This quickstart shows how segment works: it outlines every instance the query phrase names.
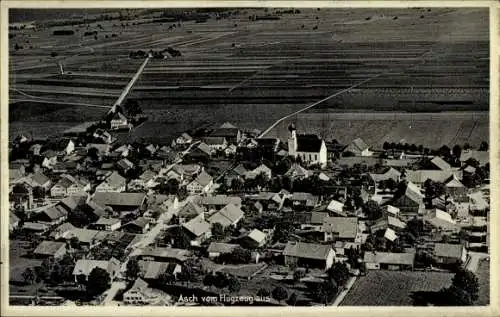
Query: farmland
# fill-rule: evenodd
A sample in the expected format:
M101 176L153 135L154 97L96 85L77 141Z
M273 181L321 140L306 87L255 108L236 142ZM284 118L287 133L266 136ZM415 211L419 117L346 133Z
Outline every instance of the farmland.
M388 271L370 271L367 275L358 279L340 305L343 306L411 306L413 303L412 295L416 292L435 292L445 287L450 287L453 273L429 272L410 272Z
M182 56L151 60L127 98L138 100L151 119L126 138L152 138L165 143L184 130L204 124L219 124L227 120L244 128L263 130L281 117L301 109L306 105L365 80L364 84L318 106L310 111L330 113L348 109L355 110L412 112L429 111L488 111L489 64L488 13L486 9L433 8L429 9L310 9L291 14L277 14L278 20L252 20L253 15L261 16L276 13L271 9L232 10L226 18L217 19L213 16L202 24L194 21L168 22L154 20L161 12L138 13L131 21L107 20L62 27L48 27L13 31L9 44L10 54L10 107L17 113L10 131L17 134L20 126L30 127L33 121L54 123L73 120L62 118L66 113L53 112L53 105L39 104L39 111L50 113L33 117L31 108L18 101L22 98L32 102L40 98L72 104L83 103L104 106L111 106L141 63L141 59L128 58L131 50L161 50L172 47L180 51ZM469 135L459 137L463 139L487 139L487 124L472 122L463 122L463 126L474 125ZM89 118L95 119L95 108L78 106L78 113L92 113L75 119L75 124ZM350 139L360 129L340 134L334 128L329 138ZM72 29L75 33L69 36L52 36L55 29ZM408 138L407 132L401 127L391 131L396 139ZM378 144L386 139L380 136L369 141ZM454 142L454 138L449 136L438 142ZM455 134L467 129L458 124ZM331 126L346 125L333 119ZM370 122L373 128L387 123ZM85 36L84 32L95 32L96 36ZM269 135L281 135L279 131L272 130ZM395 122L391 126L407 125Z

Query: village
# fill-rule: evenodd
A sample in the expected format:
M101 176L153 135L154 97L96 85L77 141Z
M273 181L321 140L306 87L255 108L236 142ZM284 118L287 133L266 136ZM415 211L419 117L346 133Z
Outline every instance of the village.
M211 305L255 305L278 306L342 305L342 299L354 296L356 285L375 272L400 271L432 279L436 271L454 277L452 285L445 283L433 292L443 295L427 299L426 304L472 305L478 296L478 284L474 274L481 261L488 260L489 236L489 144L461 144L430 149L417 144L385 143L383 148L375 148L358 138L347 144L339 144L335 139L325 140L290 124L288 140L260 137L260 131L241 129L230 123L187 131L168 144L120 143L115 132L130 129L141 120L132 121L127 112L116 106L102 122L87 123L68 130L58 139L38 139L33 135L21 135L10 144L9 178L10 220L10 302L32 305L145 305L168 306ZM460 277L474 282L455 284ZM391 288L390 281L380 287Z

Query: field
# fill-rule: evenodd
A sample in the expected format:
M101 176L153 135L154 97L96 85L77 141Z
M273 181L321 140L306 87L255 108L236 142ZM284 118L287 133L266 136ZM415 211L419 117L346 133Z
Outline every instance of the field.
M33 259L26 257L28 254L27 246L30 245L28 241L11 240L9 243L9 272L10 292L11 294L26 295L34 295L37 288L41 287L40 283L30 284L26 284L21 274L28 268L33 268L40 265L42 261L41 260Z
M388 271L370 271L366 276L362 277L357 280L340 305L343 306L411 306L413 303L412 295L416 292L434 292L451 285L452 273L430 272L410 272Z
M183 56L164 59L151 59L127 98L136 99L153 120L128 136L133 139L153 136L165 142L182 131L203 124L218 124L226 120L246 128L264 129L280 118L301 109L306 105L365 80L364 84L318 106L315 112L345 109L369 109L373 111L407 111L488 110L489 56L488 11L484 9L433 8L429 9L323 9L300 9L300 13L282 15L274 10L255 9L233 10L226 18L216 19L214 13L206 22L184 21L180 23L152 21L152 17L162 13L146 12L126 21L110 20L72 26L11 31L9 69L11 107L21 101L51 100L67 103L84 103L92 105L78 112L93 111L92 106L111 106L143 60L128 58L131 50L162 50L171 46L180 51ZM30 118L30 108L19 107L20 114L12 122L49 122L56 123L53 116ZM69 36L52 36L54 29L72 29L76 34ZM279 20L252 20L250 16L279 15ZM53 105L39 105L40 111L53 112ZM98 31L96 37L83 35L89 31Z
M488 305L490 304L490 260L484 260L480 262L478 269L475 273L479 280L480 287L478 300L475 304L479 306Z
M317 134L328 140L335 139L341 143L347 144L356 138L360 137L370 146L374 149L381 149L384 142L399 142L420 145L431 148L438 148L445 144L452 148L456 143L462 145L466 143L476 147L483 141L488 141L489 129L489 112L442 112L434 113L374 112L367 110L357 112L312 112L302 113L283 121L268 133L267 137L278 137L286 140L289 136L288 127L291 123L295 124L299 133L303 131Z

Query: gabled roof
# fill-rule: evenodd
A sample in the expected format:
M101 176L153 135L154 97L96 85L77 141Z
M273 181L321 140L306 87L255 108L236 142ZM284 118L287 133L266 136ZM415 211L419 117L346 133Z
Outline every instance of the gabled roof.
M297 177L302 178L300 177L306 178L312 175L313 173L300 165L295 163L290 168L284 175L290 177Z
M481 166L484 165L489 162L489 151L488 151L487 151L467 150L469 151L462 151L460 159L461 162L464 162L471 158L475 159L479 162Z
M66 222L57 227L57 228L51 231L50 236L50 237L54 238L56 235L60 235L73 230L77 228L70 224L72 223Z
M126 121L127 119L122 113L117 111L117 112L114 113L112 117L112 120L124 120Z
M369 148L369 147L361 138L357 138L353 140L348 147L349 149L353 149L361 152Z
M163 262L151 261L147 261L139 260L138 262L142 275L145 279L149 279L151 280L158 279L162 274L166 272L169 267L169 266L174 263Z
M338 233L339 238L355 238L357 234L358 228L358 219L355 217L328 217L324 219L322 231L328 233Z
M371 178L376 182L378 182L389 179L396 179L401 176L401 172L400 172L392 167L391 166L388 170L383 173L378 173L380 174L374 173L370 173Z
M190 135L186 133L182 133L180 137L186 141L191 141L193 139Z
M212 176L208 174L205 170L202 170L200 174L198 175L194 181L195 182L204 187L208 185L213 180Z
M149 247L147 247L138 251L138 255L155 257L171 259L176 259L180 261L186 261L191 254L191 252L185 249L171 248Z
M237 206L233 204L228 204L223 208L219 211L210 217L208 220L211 224L215 223L219 223L225 227L229 226L240 220L244 215L243 211Z
M144 217L140 217L136 219L132 221L131 221L124 226L128 226L131 225L136 226L140 228L144 228L151 222L150 219Z
M406 223L397 218L390 216L388 216L387 219L388 225L399 228L399 229L403 229L406 227Z
M36 213L32 213L32 217L37 215L38 214L43 213L48 216L51 220L56 220L62 217L63 217L67 216L67 212L62 206L56 205L52 205L50 206L45 208Z
M247 236L249 238L260 244L264 242L267 236L266 233L263 232L257 229L253 229Z
M57 252L62 248L66 247L66 243L64 242L46 241L42 241L33 252L35 254L51 256L54 256L56 252Z
M297 152L316 152L316 153L320 152L322 144L323 144L323 140L318 137L317 135L307 134L299 134L301 135L297 135Z
M118 172L114 171L105 179L103 183L105 183L111 187L115 188L118 187L124 186L126 183L126 179L119 174Z
M208 145L223 145L225 142L226 141L224 137L221 137L212 136L208 137L205 137L201 140Z
M242 165L244 164L240 164L236 166L232 171L236 174L241 176L246 175L244 174L248 172L248 170Z
M102 217L98 219L94 224L99 225L113 225L121 222L121 220L117 218L108 218Z
M452 258L461 259L462 254L463 250L463 245L459 244L437 243L435 243L433 254L438 257L447 257Z
M179 210L178 215L179 217L183 217L196 216L202 213L203 213L203 209L198 205L192 202L188 202Z
M391 214L395 215L399 214L400 210L400 209L391 205L387 205L383 207L386 212Z
M204 219L201 214L187 222L182 224L182 227L190 232L196 237L198 237L207 232L210 230L210 224L206 221Z
M96 236L100 231L80 228L76 228L70 231L69 231L65 238L65 239L69 239L72 237L77 237L80 242L85 243L91 243Z
M226 122L224 123L218 128L223 129L238 129L238 128L229 122Z
M96 192L93 199L96 203L102 206L141 206L146 196L144 193L131 193L125 192L121 193L111 192Z
M82 186L83 188L84 184L79 180L75 179L72 175L66 174L61 177L61 179L53 186L59 186L65 189L66 189L73 185Z
M206 143L202 142L197 146L197 149L208 155L211 155L212 151L210 147Z
M312 224L316 224L321 225L323 224L325 219L328 217L328 213L326 212L322 212L312 211L310 214L310 218L309 223Z
M387 228L384 234L384 237L390 241L395 241L398 237L395 232L395 231L390 228Z
M254 178L258 175L262 173L269 174L271 174L271 169L265 165L263 163L256 168L252 170L245 173L245 177L248 178Z
M9 224L14 224L19 222L20 220L13 212L9 212Z
M239 206L241 206L241 198L236 196L218 195L214 195L216 196L207 196L202 198L201 200L201 204L204 205L226 205L231 204Z
M447 171L451 169L451 165L445 161L440 157L439 156L435 156L431 161L431 163L440 169L440 170Z
M445 171L439 170L417 170L415 171L411 170L407 170L405 176L408 181L415 183L424 183L428 179L437 182L443 182L455 174L460 174L460 172Z
M466 172L472 174L476 172L476 168L472 166L468 165L470 166L468 166L463 170Z
M343 212L343 210L344 204L340 202L335 200L331 200L327 207L328 210L334 212Z
M47 183L48 182L50 182L50 179L46 176L40 172L36 172L30 177L34 184L40 186L41 186Z
M367 263L395 264L404 265L413 265L415 258L415 253L399 253L377 252L365 252L364 257L364 262Z
M23 177L23 173L18 169L9 169L9 180L11 181L22 178Z
M112 258L108 261L103 261L93 260L81 259L76 262L75 267L73 271L73 275L78 275L83 274L87 276L91 273L94 268L98 267L105 270L109 272L110 267L114 265L114 266L119 268L120 262L114 258Z
M326 260L328 256L332 249L330 245L325 245L312 243L308 243L289 241L286 245L282 255L287 256L312 259L321 260Z
M207 252L212 253L222 253L220 254L230 253L235 249L239 247L239 245L238 244L234 244L215 242L211 242L207 249Z
M449 188L461 188L465 187L458 179L454 174L453 176L448 179L445 183L445 186Z
M158 174L153 171L148 169L148 170L145 171L138 177L142 180L146 182L152 180Z
M117 164L118 166L124 169L129 169L134 167L134 164L127 159L125 158L124 158L117 162Z

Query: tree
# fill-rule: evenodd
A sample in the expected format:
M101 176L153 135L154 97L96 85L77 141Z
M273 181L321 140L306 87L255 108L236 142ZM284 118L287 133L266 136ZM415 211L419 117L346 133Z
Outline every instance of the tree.
M37 186L33 188L33 197L36 199L41 199L45 198L45 189L43 187Z
M367 217L371 220L375 220L381 217L382 215L382 211L378 203L372 200L368 200L363 207L363 211Z
M88 296L94 297L101 294L110 287L110 283L111 281L109 273L105 270L96 266L90 273L87 280L86 288Z
M186 186L181 186L178 191L177 194L179 201L182 201L186 199L188 195Z
M79 241L78 237L74 236L72 238L71 236L69 243L70 241L70 245L72 249L79 249L80 245L80 241Z
M48 259L44 259L39 267L36 267L35 270L36 275L42 280L46 280L50 277L53 265L52 261Z
M455 145L452 150L453 155L457 158L460 158L462 150L463 149L459 146L461 145Z
M251 252L248 250L241 247L237 247L230 253L225 255L221 255L225 261L235 264L245 264L251 262Z
M230 189L235 192L239 192L243 189L244 185L244 181L239 178L234 178L236 179L232 179Z
M224 238L225 236L225 232L224 228L221 223L215 222L217 223L214 223L211 229L212 237L214 237L215 240L220 240Z
M216 288L221 289L227 287L229 282L227 277L224 273L220 272L217 272L214 278L213 284Z
M288 301L288 305L295 306L297 302L297 297L296 293L292 293L289 298Z
M87 156L93 160L94 161L100 160L99 159L99 152L97 148L93 147L92 147L87 150Z
M462 289L468 293L473 301L477 300L478 296L479 288L479 282L477 276L472 272L462 268L459 268L455 274L452 280L452 285L458 288Z
M265 188L267 185L269 181L269 179L268 175L263 172L261 172L255 177L255 181L256 185L260 188Z
M260 297L266 297L270 296L270 292L269 290L264 288L260 288L257 293L256 295Z
M53 266L52 270L50 273L50 282L54 284L58 284L62 282L63 280L63 268L59 263L55 263Z
M210 287L214 286L215 280L215 276L211 273L209 273L204 276L203 283L204 286Z
M35 281L36 277L35 272L30 266L23 271L22 276L25 282L31 284Z
M159 283L162 285L168 285L173 283L174 281L175 283L175 276L172 274L168 273L164 273L160 275L159 279Z
M87 276L83 274L78 274L76 278L77 282L81 287L85 287L87 284Z
M484 142L481 142L479 149L479 151L488 151L489 146L487 142L486 141L482 141Z
M239 281L236 277L230 277L228 280L228 290L231 292L239 292L239 291L241 288L241 284Z
M347 281L349 278L349 271L345 263L336 262L328 271L328 273L329 277L333 279L339 287L340 286L344 286Z
M271 294L272 298L276 300L282 302L280 301L284 300L288 298L288 293L286 289L280 286L276 286L278 287L274 288Z
M314 297L318 303L323 303L326 305L334 299L338 291L338 287L335 281L331 279L329 279L329 280L322 283L317 287L314 290Z
M134 280L139 276L140 270L139 264L137 259L135 258L130 258L126 266L126 275L129 279Z
M440 291L440 298L442 301L441 305L448 306L471 306L473 303L471 296L468 292L454 285L453 285L448 288L444 289Z

